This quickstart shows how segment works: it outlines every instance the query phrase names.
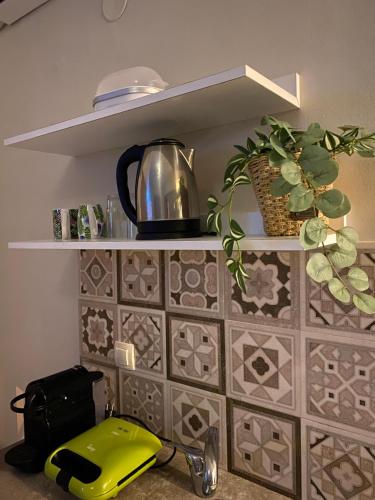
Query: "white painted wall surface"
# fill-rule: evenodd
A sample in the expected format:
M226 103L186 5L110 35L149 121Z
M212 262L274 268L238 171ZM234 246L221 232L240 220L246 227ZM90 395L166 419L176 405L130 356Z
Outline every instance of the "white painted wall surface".
M375 4L373 0L250 0L130 0L124 17L118 22L108 23L101 17L100 0L52 0L44 6L12 26L0 32L0 138L6 137L89 112L98 81L107 73L135 65L151 66L173 85L246 63L271 78L298 71L302 79L302 111L285 114L285 118L301 126L317 120L327 127L345 123L359 123L375 129L375 66L373 61ZM27 382L78 362L77 305L77 273L78 257L75 252L7 251L7 241L50 238L51 232L51 208L75 206L81 201L105 201L106 194L115 192L114 171L119 151L80 160L4 148L0 144L0 288L0 448L22 436L17 431L15 415L9 411L8 404L18 388L24 388ZM219 188L225 161L232 153L232 144L244 141L252 123L239 123L190 135L180 139L197 148L196 172L201 192L202 208L207 193ZM375 161L342 158L340 185L350 196L354 207L349 221L359 230L362 239L375 239L375 211L372 205L375 193ZM243 212L256 209L254 198L246 186L236 208ZM124 136L124 149L128 144Z

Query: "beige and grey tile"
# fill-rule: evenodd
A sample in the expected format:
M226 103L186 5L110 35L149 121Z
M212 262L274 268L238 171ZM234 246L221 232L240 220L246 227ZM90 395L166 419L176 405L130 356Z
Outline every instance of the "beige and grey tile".
M167 409L166 388L166 383L162 380L151 379L134 375L129 372L120 369L119 374L120 396L120 405L121 413L128 414L140 419L156 434L168 437L166 426L166 413Z
M166 378L166 351L165 328L165 312L154 309L138 308L131 306L118 306L119 330L119 340L124 342L131 343L135 346L136 366L136 370L146 374L160 376Z
M195 388L190 387L172 382L169 382L169 400L170 408L169 413L170 419L171 439L177 442L197 447L203 450L205 445L205 440L208 427L213 426L219 429L220 464L222 468L227 468L226 420L225 397Z
M306 308L303 326L309 329L320 329L341 331L347 334L364 333L371 335L375 333L375 320L374 316L361 312L352 304L344 304L334 298L330 293L326 284L319 284L306 277L305 282L305 294ZM367 250L359 250L356 265L364 269L370 277L370 289L374 289L375 281L375 253ZM305 258L307 260L310 254L307 254Z
M166 309L169 311L219 318L223 318L224 314L223 301L223 274L221 265L220 252L204 250L184 251L175 250L165 252L166 262Z
M224 321L220 320L187 316L175 313L167 313L167 358L168 378L172 380L215 392L225 393L224 355Z
M100 361L114 363L114 343L117 339L117 305L95 301L79 300L80 327L80 351L83 356Z
M299 418L234 400L228 398L228 467L229 471L240 475L280 493L296 499L300 499L300 423Z
M86 250L80 250L80 296L85 299L106 301L115 303L117 299L116 261L116 251L110 250Z
M118 408L118 392L117 377L116 368L112 366L102 365L104 364L97 363L92 360L81 357L80 361L81 365L85 367L88 371L99 371L103 372L104 379L105 385L105 394L106 400L114 404L115 408Z
M242 292L229 272L225 271L226 281L225 292L226 312L229 319L267 325L274 325L289 328L299 328L299 257L297 252L254 252L248 251L243 253L243 261L250 278L245 281L246 293Z
M306 451L303 455L303 462L304 498L308 500L373 500L375 496L375 444L374 439L369 441L358 435L338 430L331 427L318 424L307 420L302 420L302 449Z
M305 334L304 349L305 365L304 384L304 410L307 418L330 420L336 425L347 426L368 432L375 432L375 388L374 384L375 368L375 343L362 341L350 343L341 341L339 337L332 335L327 339L327 335L317 334Z
M163 253L159 251L147 250L123 250L118 253L118 301L120 304L131 305L142 307L149 307L161 309L164 307L164 268Z
M226 349L227 361L226 365L227 379L227 395L248 402L295 413L300 409L297 405L299 384L297 378L297 373L299 362L298 357L299 353L298 342L295 332L245 323L225 321L226 336Z

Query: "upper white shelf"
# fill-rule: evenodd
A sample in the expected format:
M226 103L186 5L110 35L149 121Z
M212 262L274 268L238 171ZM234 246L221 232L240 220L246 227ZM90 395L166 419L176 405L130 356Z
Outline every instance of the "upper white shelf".
M274 114L300 107L299 88L299 74L294 74L285 76L272 81L246 65L187 83L119 105L84 115L62 122L5 139L3 145L32 150L71 156L80 156L148 141L160 137L174 137L189 132L218 126L268 114Z
M58 249L62 250L73 249L130 250L222 250L222 246L221 239L217 237L206 237L185 239L151 240L144 241L132 240L101 239L97 240L73 240L57 241L53 240L35 241L11 242L7 245L11 249ZM245 250L260 251L303 251L297 237L278 237L256 236L249 236L241 240L241 248ZM326 243L331 244L335 242L335 235L329 235Z

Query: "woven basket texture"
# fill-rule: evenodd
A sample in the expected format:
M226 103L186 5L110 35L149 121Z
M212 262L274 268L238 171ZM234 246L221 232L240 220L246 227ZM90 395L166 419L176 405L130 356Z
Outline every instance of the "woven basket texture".
M270 191L272 182L280 175L280 167L269 166L268 155L262 155L251 160L249 164L250 175L258 203L263 219L263 224L266 235L271 236L298 236L304 220L295 220L295 215L290 212L287 207L289 195L278 197L273 197ZM315 191L318 193L326 191L330 186L323 186Z

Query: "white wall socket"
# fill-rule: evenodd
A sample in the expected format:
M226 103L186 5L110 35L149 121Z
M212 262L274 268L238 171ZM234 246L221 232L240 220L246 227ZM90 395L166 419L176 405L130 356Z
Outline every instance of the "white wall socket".
M115 362L116 366L120 368L124 368L130 370L135 370L135 352L134 345L130 343L126 343L118 341L115 341L115 347L114 351L115 355Z

